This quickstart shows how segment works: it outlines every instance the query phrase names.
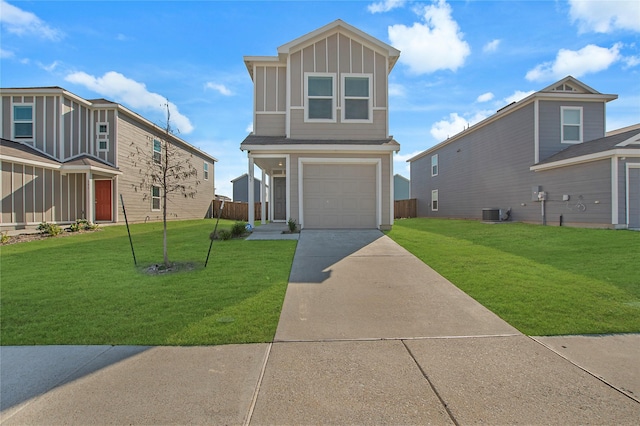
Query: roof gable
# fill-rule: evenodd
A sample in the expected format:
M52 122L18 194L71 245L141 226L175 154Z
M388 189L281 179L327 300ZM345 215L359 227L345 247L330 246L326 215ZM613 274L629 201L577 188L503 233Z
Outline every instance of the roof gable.
M389 58L389 73L399 58L400 51L393 47L346 23L340 19L338 19L330 23L305 35L297 38L277 48L279 55L288 55L305 47L312 44L320 39L336 33L341 33L346 35L359 41L363 44L372 48L377 51L382 52Z
M602 94L571 76L567 76L561 80L539 91L538 93L559 93L582 94Z

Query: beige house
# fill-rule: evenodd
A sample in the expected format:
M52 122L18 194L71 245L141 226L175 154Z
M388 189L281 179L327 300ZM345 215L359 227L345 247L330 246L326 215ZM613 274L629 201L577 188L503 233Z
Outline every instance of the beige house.
M133 222L160 220L162 216L161 188L157 185L139 186L152 161L161 161L165 140L169 141L183 159L188 159L197 171L197 176L185 183L194 187L197 191L194 197L185 199L180 194L169 194L167 205L168 217L172 219L204 218L208 214L214 194L214 168L215 158L172 135L166 138L164 129L119 104L102 99L92 100L84 99L59 87L0 89L0 134L1 138L0 163L1 210L0 229L7 230L33 228L43 221L62 225L85 219L98 224L123 222L124 218L120 196L124 199L128 221Z
M399 58L399 51L339 19L325 26L279 47L277 56L245 56L244 61L254 84L253 132L241 143L241 149L248 153L250 183L254 178L254 166L262 171L262 182L270 182L268 199L272 200L268 216L276 221L294 220L303 228L365 228L390 229L393 222L393 153L399 151L400 146L389 133L388 75ZM249 203L257 200L253 185L249 184ZM255 220L249 208L251 224ZM265 194L268 188L263 184L262 190Z

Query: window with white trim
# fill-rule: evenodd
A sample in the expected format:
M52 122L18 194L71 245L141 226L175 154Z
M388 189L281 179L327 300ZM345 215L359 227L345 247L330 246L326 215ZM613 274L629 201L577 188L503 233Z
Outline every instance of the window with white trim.
M372 119L372 108L371 89L372 79L370 74L342 74L342 120L348 122L348 121L357 122L370 122Z
M436 154L431 157L431 176L437 176L439 171L438 160L438 154Z
M209 163L205 162L204 163L203 169L204 173L204 180L208 180L209 176Z
M153 143L153 161L158 164L161 163L162 155L162 145L160 141L154 138Z
M432 190L431 197L431 210L434 211L438 211L438 190Z
M97 148L99 152L108 151L108 144L109 128L108 123L104 122L98 122L97 125L97 143L98 147Z
M22 104L24 105L14 105L13 113L13 121L14 139L33 139L33 105L29 104L28 105Z
M561 127L562 125L561 134L561 139L562 143L578 143L582 142L582 107L561 107Z
M151 190L152 190L151 198L152 204L151 209L154 210L160 210L161 206L160 190L160 186L152 186Z
M335 122L335 117L334 112L336 108L335 95L335 75L326 73L305 73L305 121L324 121Z

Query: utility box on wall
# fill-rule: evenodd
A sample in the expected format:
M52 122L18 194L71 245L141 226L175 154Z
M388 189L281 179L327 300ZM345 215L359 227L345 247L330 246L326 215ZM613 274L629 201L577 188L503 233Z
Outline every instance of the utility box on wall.
M539 196L537 195L541 192L542 188L541 186L533 186L532 188L531 201L539 201Z

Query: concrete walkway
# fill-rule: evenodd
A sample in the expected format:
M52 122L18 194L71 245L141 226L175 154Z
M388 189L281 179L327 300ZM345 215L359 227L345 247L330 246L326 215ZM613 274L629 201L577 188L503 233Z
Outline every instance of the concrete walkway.
M615 336L617 351L592 349L613 344L608 338L532 338L522 335L378 231L301 232L283 308L274 343L204 347L1 347L0 351L1 424L351 424L637 424L640 414L640 388L637 358L640 335Z

